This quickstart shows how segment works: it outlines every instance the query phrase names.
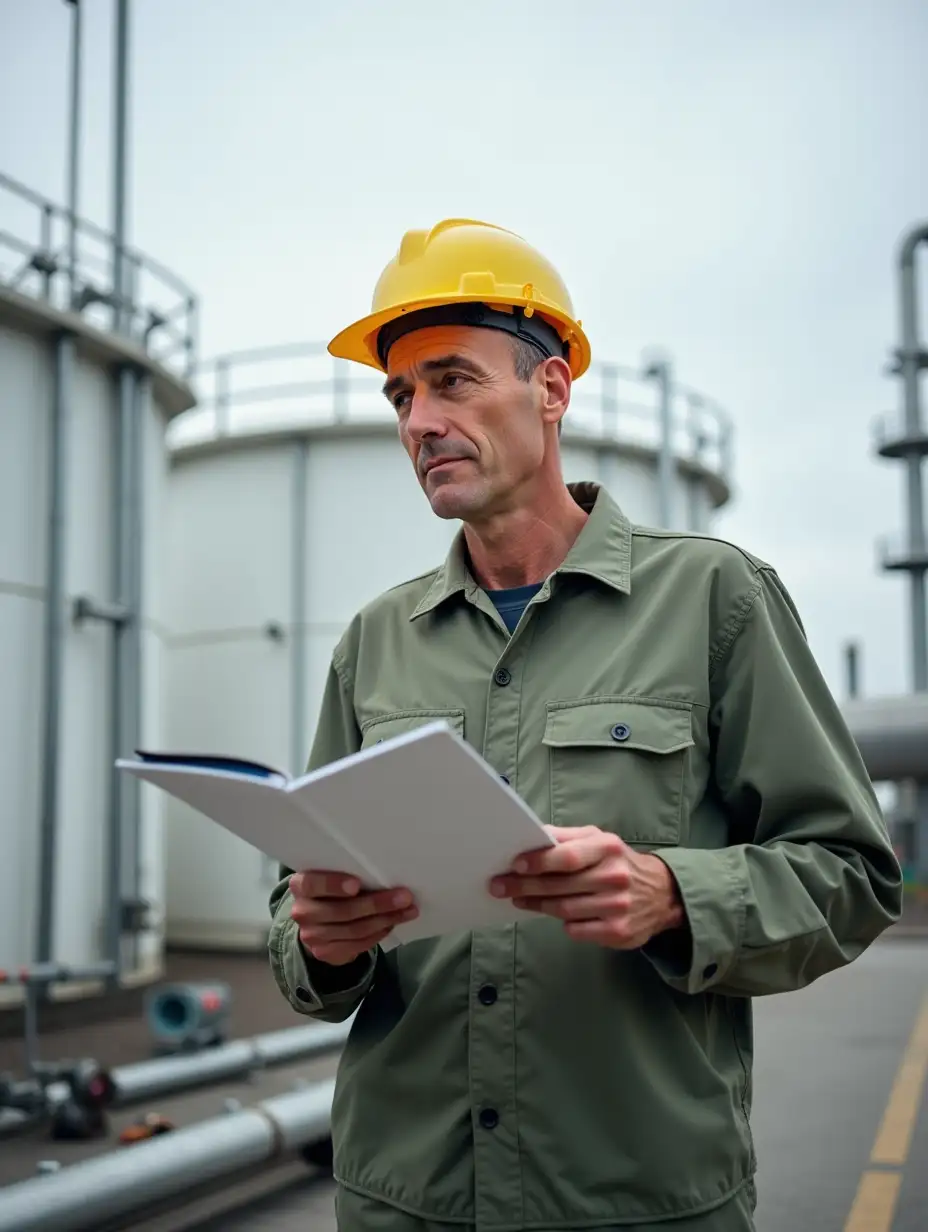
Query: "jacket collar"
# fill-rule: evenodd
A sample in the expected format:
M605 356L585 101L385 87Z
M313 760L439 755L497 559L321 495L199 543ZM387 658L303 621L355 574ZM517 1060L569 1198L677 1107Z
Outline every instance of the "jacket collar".
M581 574L593 578L623 594L630 593L632 525L604 487L594 482L585 481L566 485L572 497L590 516L564 560L554 572L554 576L561 574ZM431 585L410 616L414 619L432 610L459 593L472 600L480 588L470 572L463 530L455 536L448 554Z

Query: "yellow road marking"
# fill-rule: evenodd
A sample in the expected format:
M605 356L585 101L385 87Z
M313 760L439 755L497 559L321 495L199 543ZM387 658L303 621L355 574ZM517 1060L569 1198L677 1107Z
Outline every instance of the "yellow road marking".
M907 1159L921 1101L922 1092L928 1072L928 997L926 997L902 1058L875 1142L871 1156L871 1163L892 1166L902 1166Z
M844 1232L890 1232L897 1202L902 1178L900 1173L885 1173L870 1171L862 1175L853 1206L844 1227Z
M900 1169L907 1161L928 1070L928 996L926 996L902 1057L871 1153L871 1164ZM844 1232L891 1232L902 1180L901 1171L885 1172L870 1170L862 1174L854 1202L844 1227Z

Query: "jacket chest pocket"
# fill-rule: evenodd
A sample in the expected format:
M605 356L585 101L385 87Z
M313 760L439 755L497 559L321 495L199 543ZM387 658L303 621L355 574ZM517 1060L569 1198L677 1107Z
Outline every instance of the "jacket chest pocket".
M463 738L465 713L463 708L418 708L377 715L362 723L362 734L361 749L366 748L392 738L409 732L425 725L439 721L447 723L457 734Z
M576 701L548 701L544 741L549 750L551 823L558 826L595 825L618 834L625 842L647 846L674 845L681 841L685 770L693 743L691 708L688 703L652 702L618 696Z

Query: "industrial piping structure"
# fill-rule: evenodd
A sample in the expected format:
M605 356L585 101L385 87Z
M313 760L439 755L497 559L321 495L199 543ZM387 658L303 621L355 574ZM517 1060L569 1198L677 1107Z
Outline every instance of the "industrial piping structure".
M96 1232L110 1221L143 1210L156 1203L185 1194L221 1177L229 1177L289 1154L310 1152L329 1135L334 1080L258 1103L136 1145L127 1151L115 1151L71 1166L48 1176L41 1176L0 1189L0 1232Z
M903 238L898 251L898 297L901 344L895 351L891 373L902 378L903 416L893 414L877 422L876 450L882 458L904 461L906 469L906 541L895 546L883 541L880 562L884 570L908 573L910 597L910 665L913 697L851 704L856 735L876 756L867 764L872 777L912 783L912 866L917 883L928 886L928 611L926 607L926 574L928 570L928 533L925 521L923 465L928 452L928 433L921 407L920 373L928 368L928 347L919 338L916 260L919 247L928 243L928 221L912 228ZM882 747L877 757L877 741Z
M0 175L0 191L39 212L39 242L0 230L0 250L13 252L19 264L8 277L0 273L0 343L5 390L14 411L7 443L16 450L47 423L47 498L45 578L31 578L37 556L31 544L20 547L12 520L5 526L4 563L12 562L11 576L0 580L0 597L8 599L16 633L26 634L25 604L41 601L45 604L41 736L35 869L35 928L0 929L11 960L50 963L62 941L56 915L65 829L76 826L100 805L106 810L104 907L97 942L72 940L79 965L102 955L111 965L106 981L114 987L128 968L138 969L140 932L149 925L142 885L142 814L139 785L116 773L113 762L138 743L142 722L143 594L143 474L152 425L194 404L188 383L196 366L196 300L184 283L127 245L129 1L114 4L113 229L111 234L78 216L81 44L81 5L71 0L68 203L64 210L5 175ZM108 663L94 662L98 692L109 681L106 802L95 783L80 800L63 798L62 767L74 755L63 706L66 688L100 646L94 624L109 630ZM87 542L76 542L98 512L112 530L110 578L97 578L74 597L67 588L89 569L73 560ZM102 434L97 458L112 458L112 511L87 510L84 425L90 423ZM29 363L46 363L49 355L48 406L43 406ZM10 656L15 675L31 670L32 651ZM24 872L8 866L13 890L19 892ZM23 802L31 813L31 789L23 789ZM179 348L182 371L170 371ZM14 760L13 771L28 776L28 769ZM43 491L22 490L31 499L41 499ZM15 707L16 678L7 705ZM25 838L21 853L32 861ZM155 334L168 345L152 346ZM72 639L86 629L81 645ZM97 382L104 372L109 389Z

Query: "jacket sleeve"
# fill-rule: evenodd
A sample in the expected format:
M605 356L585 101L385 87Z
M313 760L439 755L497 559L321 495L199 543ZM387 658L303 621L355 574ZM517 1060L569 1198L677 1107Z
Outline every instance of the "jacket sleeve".
M359 1006L373 982L379 950L373 949L353 963L339 968L322 963L306 953L300 942L297 923L290 916L293 901L288 882L293 870L281 866L279 880L271 894L269 903L272 920L268 941L270 963L275 982L283 995L298 1013L317 1020L336 1024L347 1020ZM310 771L357 751L361 745L361 735L356 723L347 668L337 649L329 668L308 767Z
M854 961L902 913L902 876L875 793L857 747L813 657L793 602L773 569L761 566L711 655L709 724L713 766L711 787L729 816L729 845L720 849L669 848L657 851L677 880L688 924L682 934L658 936L643 951L668 984L680 992L754 996L800 989L826 973Z

